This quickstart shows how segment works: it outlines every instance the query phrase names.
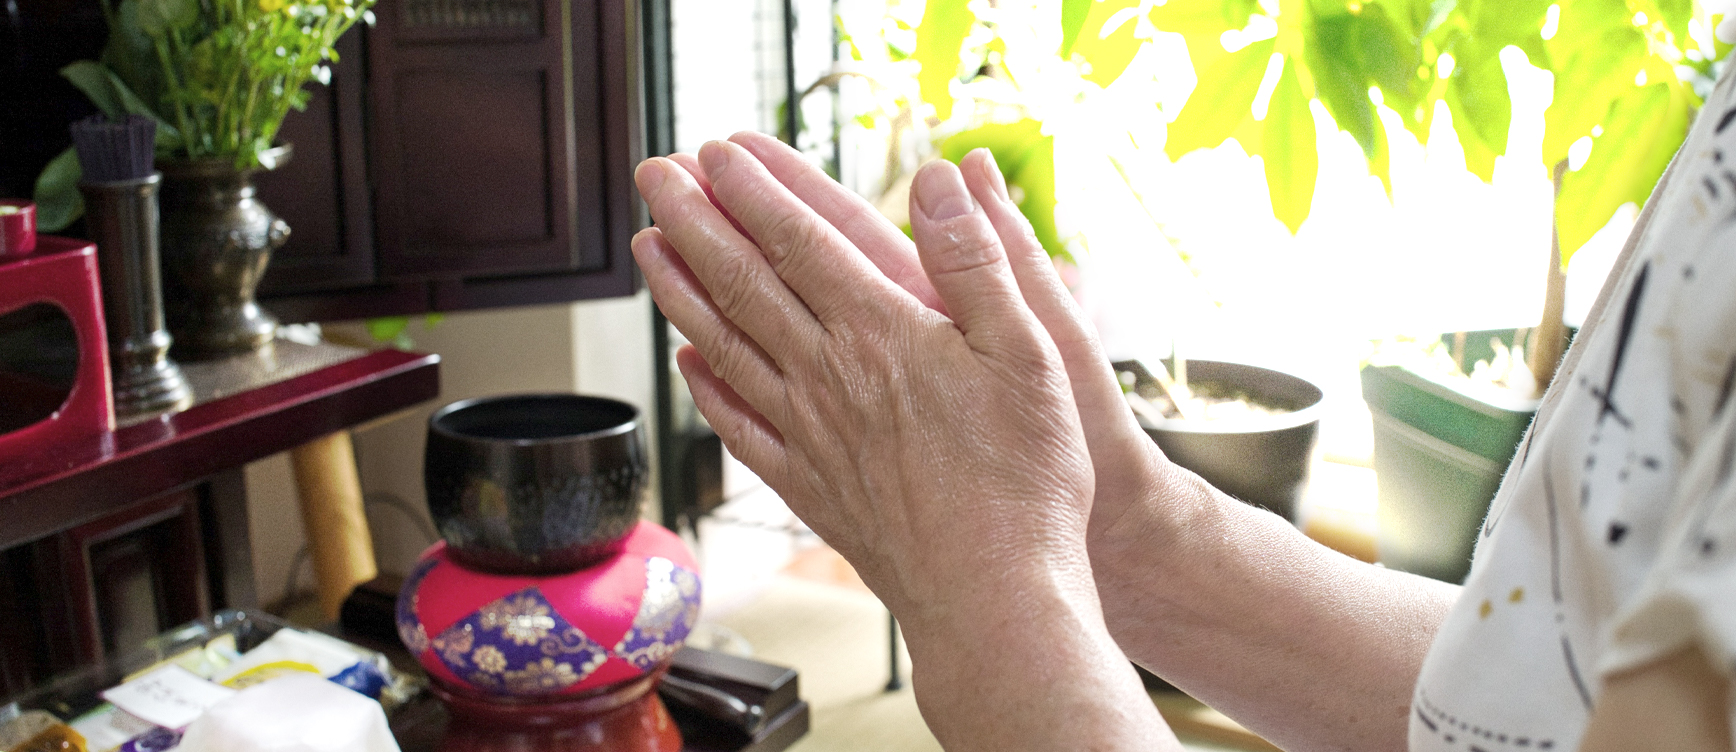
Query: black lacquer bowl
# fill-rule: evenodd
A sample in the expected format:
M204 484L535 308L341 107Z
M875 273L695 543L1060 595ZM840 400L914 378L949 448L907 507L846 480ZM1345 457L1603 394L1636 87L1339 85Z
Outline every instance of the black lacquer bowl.
M447 543L449 555L468 567L496 573L543 574L574 570L608 557L639 519L649 466L635 407L617 400L566 394L539 394L487 397L456 402L438 409L430 418L424 472L429 508L440 533Z

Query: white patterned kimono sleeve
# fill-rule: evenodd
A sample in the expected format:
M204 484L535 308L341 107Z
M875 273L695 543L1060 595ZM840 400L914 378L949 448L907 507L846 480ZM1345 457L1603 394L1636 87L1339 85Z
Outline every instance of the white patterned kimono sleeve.
M1715 415L1687 461L1669 517L1658 559L1636 597L1617 613L1607 634L1606 648L1598 667L1603 677L1642 666L1697 644L1724 677L1736 677L1736 403L1729 395L1730 386L1727 381Z

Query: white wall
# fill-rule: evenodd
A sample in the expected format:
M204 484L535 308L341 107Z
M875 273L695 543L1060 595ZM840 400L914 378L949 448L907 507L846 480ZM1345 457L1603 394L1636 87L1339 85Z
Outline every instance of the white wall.
M441 394L437 399L361 428L355 434L356 455L381 571L403 574L431 541L421 478L425 427L428 414L441 405L470 397L523 392L580 392L624 400L642 409L648 446L655 451L652 421L654 406L651 307L646 292L633 297L570 304L450 314L430 329L413 322L410 332L416 350L441 354ZM249 465L247 475L256 579L263 604L283 599L288 571L304 541L288 459L280 455ZM359 323L327 325L326 336L335 341L365 340L367 334ZM311 587L312 577L305 569L298 575L301 588Z

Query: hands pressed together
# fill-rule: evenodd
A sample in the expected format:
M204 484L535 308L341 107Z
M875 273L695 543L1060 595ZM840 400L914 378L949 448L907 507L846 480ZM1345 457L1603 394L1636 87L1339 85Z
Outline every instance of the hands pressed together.
M1097 343L1017 208L987 150L972 152L958 167L939 161L920 170L911 191L914 244L862 200L836 184L789 147L761 134L745 133L687 155L645 161L635 177L658 225L635 237L634 253L664 314L695 344L677 357L701 410L737 455L781 493L799 515L891 598L929 596L927 579L901 570L933 571L946 558L1002 565L1064 551L1082 555L1088 521L1104 524L1156 474L1162 456L1136 425ZM1093 488L1104 487L1093 516Z
M662 312L693 344L676 355L698 407L732 452L776 490L802 520L844 556L905 627L920 708L948 749L1179 749L1131 670L1130 656L1281 743L1388 749L1403 738L1410 684L1449 596L1363 566L1314 545L1277 517L1240 505L1167 461L1133 419L1099 343L1013 202L988 151L923 166L911 187L912 240L788 147L762 134L743 133L688 154L642 162L635 179L656 224L633 238L633 253ZM1335 674L1352 687L1298 706L1289 700ZM1363 613L1341 606L1359 598L1370 605Z
M1135 694L1138 682L1105 631L1085 547L1097 483L1092 460L1104 454L1150 465L1151 446L1126 412L1108 365L1007 191L988 152L974 152L958 167L940 161L924 167L914 181L911 215L916 244L782 143L756 133L708 144L697 155L645 161L635 177L658 225L635 237L633 250L661 310L694 343L677 356L699 408L736 456L766 480L805 522L847 559L907 627L923 709L945 741L947 731L933 720L949 700L921 691L954 669L981 683L984 663L969 656L1028 638L1031 651L1051 650L1065 661L1102 664L1119 680L1097 694ZM1104 453L1088 440L1120 433L1140 442ZM1007 634L1010 619L1045 623L1028 637ZM1054 673L1034 656L1015 672ZM1142 737L1162 727L1147 712ZM1029 674L994 681L1042 681Z

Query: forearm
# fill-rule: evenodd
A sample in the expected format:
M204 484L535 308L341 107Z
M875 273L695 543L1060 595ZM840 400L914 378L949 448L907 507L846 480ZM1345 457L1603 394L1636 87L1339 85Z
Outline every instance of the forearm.
M971 598L900 616L910 648L917 702L932 730L947 750L1180 750L1100 616L1088 568L1081 563L1027 576L985 571Z
M1090 552L1109 630L1132 659L1287 749L1403 750L1410 699L1425 653L1459 588L1455 586L1358 562L1308 540L1285 520L1228 498L1189 473L1155 457L1147 500L1133 505L1095 535Z

